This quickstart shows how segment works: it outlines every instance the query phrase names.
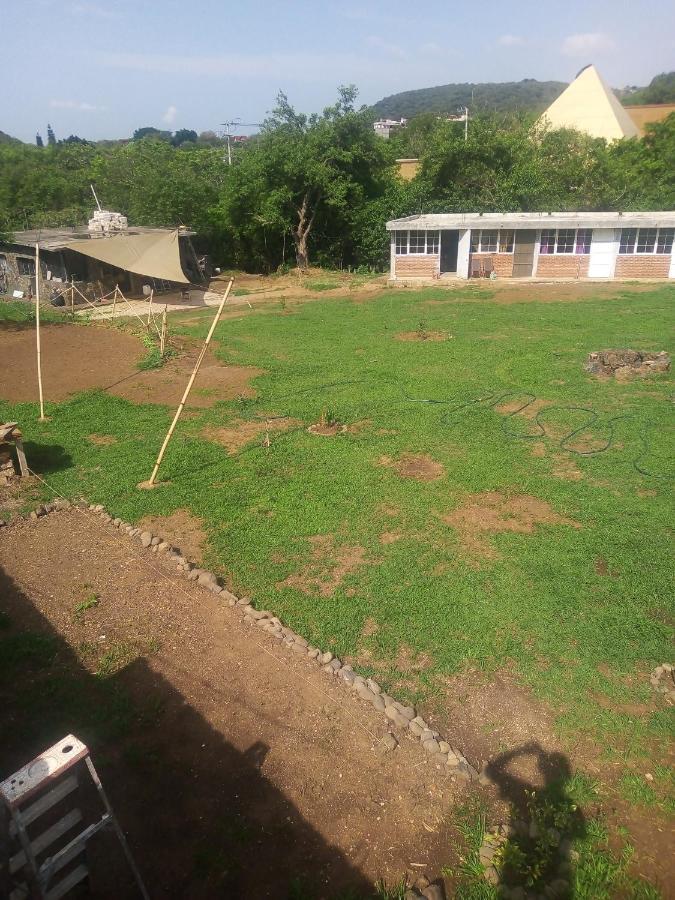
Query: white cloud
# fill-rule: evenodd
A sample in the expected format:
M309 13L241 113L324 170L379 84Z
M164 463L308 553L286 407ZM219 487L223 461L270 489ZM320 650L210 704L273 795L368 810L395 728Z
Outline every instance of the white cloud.
M83 111L99 111L106 108L80 101L70 100L52 99L49 103L49 107L56 109L69 109Z
M429 42L424 44L420 48L420 52L430 55L434 55L443 53L444 49L440 45L435 42Z
M388 55L401 59L405 59L407 56L406 52L398 45L391 43L376 35L371 35L366 38L366 43L367 45Z
M522 46L525 44L525 40L522 36L510 34L503 34L497 39L497 43L501 46L508 47L513 47Z
M603 52L613 49L615 45L614 41L607 33L595 32L593 33L583 33L571 35L565 38L562 45L562 53L568 56L587 56L590 54Z
M175 121L177 113L177 109L174 105L170 105L162 117L162 121L171 126Z

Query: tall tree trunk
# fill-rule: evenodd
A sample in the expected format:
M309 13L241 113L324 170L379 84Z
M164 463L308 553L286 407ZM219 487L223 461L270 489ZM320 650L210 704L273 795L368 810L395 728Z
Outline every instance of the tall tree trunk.
M312 210L310 192L308 191L304 196L301 206L298 210L298 223L292 230L295 245L296 261L297 267L302 270L307 269L309 265L308 244L308 239L314 220L320 197L317 197Z

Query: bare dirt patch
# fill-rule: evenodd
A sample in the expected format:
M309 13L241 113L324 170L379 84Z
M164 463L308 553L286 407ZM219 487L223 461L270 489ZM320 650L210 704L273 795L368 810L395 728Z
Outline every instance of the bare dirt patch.
M394 543L400 540L404 536L399 532L386 531L379 535L379 540L380 544L385 545L389 545Z
M534 442L531 446L530 452L533 457L541 458L546 456L546 446L543 442L539 441L540 442Z
M348 426L338 422L330 423L324 423L321 422L308 426L307 431L312 434L322 436L335 436L339 434L346 433L348 430Z
M530 401L525 397L517 397L504 403L501 403L494 407L497 412L504 415L511 415L516 414L530 420L535 419L538 413L547 406L551 405L551 401L538 398Z
M138 527L151 532L161 537L173 546L179 549L187 559L201 564L203 557L203 549L207 539L202 519L194 515L187 508L181 508L166 516L146 516L138 522Z
M396 340L407 342L444 342L453 336L448 333L441 331L431 331L421 330L419 331L410 331L397 333L395 336Z
M380 740L388 729L384 719L305 659L283 651L270 637L246 626L221 601L177 576L169 562L149 555L83 511L73 510L0 531L0 590L12 631L34 630L56 641L57 666L36 676L35 693L64 676L80 698L73 714L52 710L44 726L7 691L0 706L0 772L9 773L68 730L89 735L98 717L89 713L114 694L130 713L125 728L113 727L94 743L95 763L145 879L157 896L212 897L274 897L291 895L297 882L320 886L320 896L371 896L378 877L393 885L407 872L435 877L446 862L451 838L446 825L447 810L461 801L463 788L428 762L416 742L404 735L394 753L383 753ZM129 900L137 895L121 866L118 878L93 882L96 895L104 900ZM120 670L104 679L91 674L111 647L132 647L134 653L121 656ZM72 614L85 586L100 600L79 619Z
M554 477L569 481L578 481L583 479L583 474L578 468L570 457L554 455L554 464L551 473Z
M180 400L195 363L198 350L194 347L186 355L168 361L161 368L136 372L108 387L108 392L136 403L149 403L176 406ZM257 393L250 383L252 379L264 374L264 370L255 367L223 365L212 354L207 353L187 403L188 407L207 408L222 400L255 397Z
M387 456L381 456L378 461L380 465L391 468L404 478L410 478L424 482L428 482L440 479L445 475L445 469L442 464L432 459L429 455L423 454L417 455L404 452L397 461Z
M108 446L117 443L117 439L114 435L91 434L87 436L87 439L91 444L101 446Z
M234 455L241 449L268 432L282 432L301 425L302 423L295 419L284 417L272 417L268 419L261 419L249 421L236 420L226 426L218 427L210 426L203 429L200 434L208 440L218 443L226 448L229 455Z
M365 548L358 546L337 545L333 535L319 535L309 538L312 549L310 562L298 573L293 574L277 584L277 588L294 587L307 595L331 597L340 586L346 576L367 562Z
M60 401L80 391L106 388L121 380L138 375L137 364L146 352L137 337L105 326L64 325L45 325L41 329L41 352L44 394L46 401ZM11 402L36 401L38 394L35 349L35 332L33 328L11 329L0 326L0 397Z
M489 535L504 532L532 534L538 525L565 525L577 528L581 527L576 521L557 515L546 501L529 495L521 495L507 496L499 492L486 492L469 496L464 505L456 509L448 515L442 517L443 521L455 529L465 550L489 558L496 557L496 551L489 540Z

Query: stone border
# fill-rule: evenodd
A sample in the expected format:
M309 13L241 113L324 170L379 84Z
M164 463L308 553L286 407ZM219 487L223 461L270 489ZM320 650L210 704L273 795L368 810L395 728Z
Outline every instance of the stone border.
M447 766L450 773L467 781L486 780L466 759L460 750L441 738L440 734L426 723L413 706L402 704L385 692L375 680L361 676L332 653L310 645L306 639L284 626L280 619L268 611L255 609L248 597L239 597L223 587L214 573L197 567L183 557L179 550L159 536L110 515L101 504L90 504L83 500L72 503L63 497L39 506L24 518L34 521L52 512L76 507L98 515L102 521L139 542L142 547L176 564L178 572L211 593L218 596L243 617L243 621L252 626L256 626L276 639L287 649L314 662L324 673L339 680L359 697L384 715L388 726L395 726L418 740L432 762ZM399 742L390 730L381 740L387 749L394 750ZM0 519L0 529L9 524Z
M658 693L663 694L666 700L670 704L675 703L675 668L672 664L664 663L655 668L650 675L650 683L653 689Z

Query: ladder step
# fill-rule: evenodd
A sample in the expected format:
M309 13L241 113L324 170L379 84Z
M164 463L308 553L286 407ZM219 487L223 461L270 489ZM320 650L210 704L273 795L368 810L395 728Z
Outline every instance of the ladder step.
M79 809L74 809L67 814L44 832L35 838L31 843L31 848L35 856L37 856L58 839L82 820L82 815ZM13 874L26 864L25 852L22 850L10 859L10 872Z
M57 884L46 893L46 900L58 900L71 890L78 883L88 877L89 872L87 868L84 864L80 864L70 872Z
M21 818L24 825L27 826L78 787L77 775L69 775L28 807L21 811ZM10 824L10 837L17 837L17 829L13 820Z

